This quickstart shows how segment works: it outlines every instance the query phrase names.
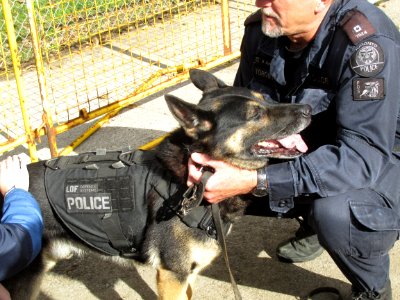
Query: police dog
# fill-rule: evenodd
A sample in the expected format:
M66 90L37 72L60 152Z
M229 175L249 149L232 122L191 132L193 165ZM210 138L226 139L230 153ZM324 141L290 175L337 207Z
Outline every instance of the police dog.
M308 105L268 103L260 94L243 88L229 86L208 72L197 70L191 70L190 77L194 85L204 92L198 105L191 104L171 95L165 96L169 109L181 126L171 133L154 151L157 162L164 172L158 180L175 183L179 190L186 189L186 180L188 173L187 163L192 151L205 153L216 159L223 160L241 168L256 169L266 165L269 157L282 158L290 158L299 154L295 150L279 147L276 141L301 131L311 122L311 109ZM214 260L221 250L216 239L204 230L186 225L170 205L165 205L169 200L156 195L154 190L149 190L144 197L145 224L143 237L138 248L138 253L134 258L150 263L157 269L157 286L160 299L190 299L192 294L191 286L196 275ZM39 292L42 275L60 260L69 258L73 254L83 255L87 254L98 255L122 264L129 264L132 260L123 256L104 255L84 243L71 232L70 228L62 222L48 201L44 183L45 171L45 164L41 162L29 165L31 191L40 203L45 223L42 252L27 269L6 283L14 299L29 299L36 298ZM232 222L242 214L248 202L241 197L227 199L219 204L221 217L225 225ZM152 164L148 164L149 172ZM56 189L66 189L60 186Z

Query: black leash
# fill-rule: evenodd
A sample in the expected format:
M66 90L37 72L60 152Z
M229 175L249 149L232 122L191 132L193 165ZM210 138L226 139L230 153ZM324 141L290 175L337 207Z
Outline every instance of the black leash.
M222 221L220 215L219 205L216 203L211 205L213 221L217 232L217 239L222 249L224 260L229 273L231 283L234 293L236 300L241 300L242 298L236 282L231 269L227 251L226 241ZM200 199L203 199L203 195L205 190L206 183L213 173L209 168L203 166L202 172L204 172L198 185L198 189L200 189L198 195Z
M224 259L229 273L231 284L232 287L234 292L235 298L237 300L241 300L242 298L236 282L233 275L230 265L227 250L225 236L222 227L222 221L220 215L219 205L217 204L213 204L211 205L212 209L212 214L217 233L217 238L219 243L220 243L222 250Z

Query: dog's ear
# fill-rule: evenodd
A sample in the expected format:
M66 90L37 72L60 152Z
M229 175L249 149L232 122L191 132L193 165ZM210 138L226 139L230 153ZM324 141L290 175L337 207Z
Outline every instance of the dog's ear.
M204 92L214 89L218 88L227 87L227 85L222 81L216 77L212 74L206 71L198 69L191 69L189 72L191 81L192 81L195 86Z
M212 112L205 111L200 109L195 105L184 101L179 98L168 94L164 96L167 103L169 109L173 115L177 120L188 136L196 139L203 134L209 131L213 128L213 124L211 116Z

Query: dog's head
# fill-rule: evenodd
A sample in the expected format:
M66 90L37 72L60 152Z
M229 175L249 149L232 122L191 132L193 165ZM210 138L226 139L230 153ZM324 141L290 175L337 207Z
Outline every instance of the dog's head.
M171 95L165 96L169 109L178 121L185 133L192 141L191 150L206 153L214 158L229 162L239 167L250 169L260 168L266 164L268 158L294 158L302 153L294 149L286 149L276 141L299 132L308 126L311 120L311 109L309 105L291 104L278 104L271 101L266 101L261 94L252 91L246 88L230 87L210 73L200 70L190 70L190 77L194 85L203 91L203 96L198 105L191 104Z

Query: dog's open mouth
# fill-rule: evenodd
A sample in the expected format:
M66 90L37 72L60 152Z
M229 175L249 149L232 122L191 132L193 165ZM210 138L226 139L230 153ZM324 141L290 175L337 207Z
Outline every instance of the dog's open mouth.
M293 135L280 140L267 140L261 141L256 144L252 147L252 152L258 156L262 156L270 158L283 159L291 159L299 156L303 154L307 149L302 148L298 147L294 141L290 147L286 146L288 140L293 140L297 139L297 135Z

